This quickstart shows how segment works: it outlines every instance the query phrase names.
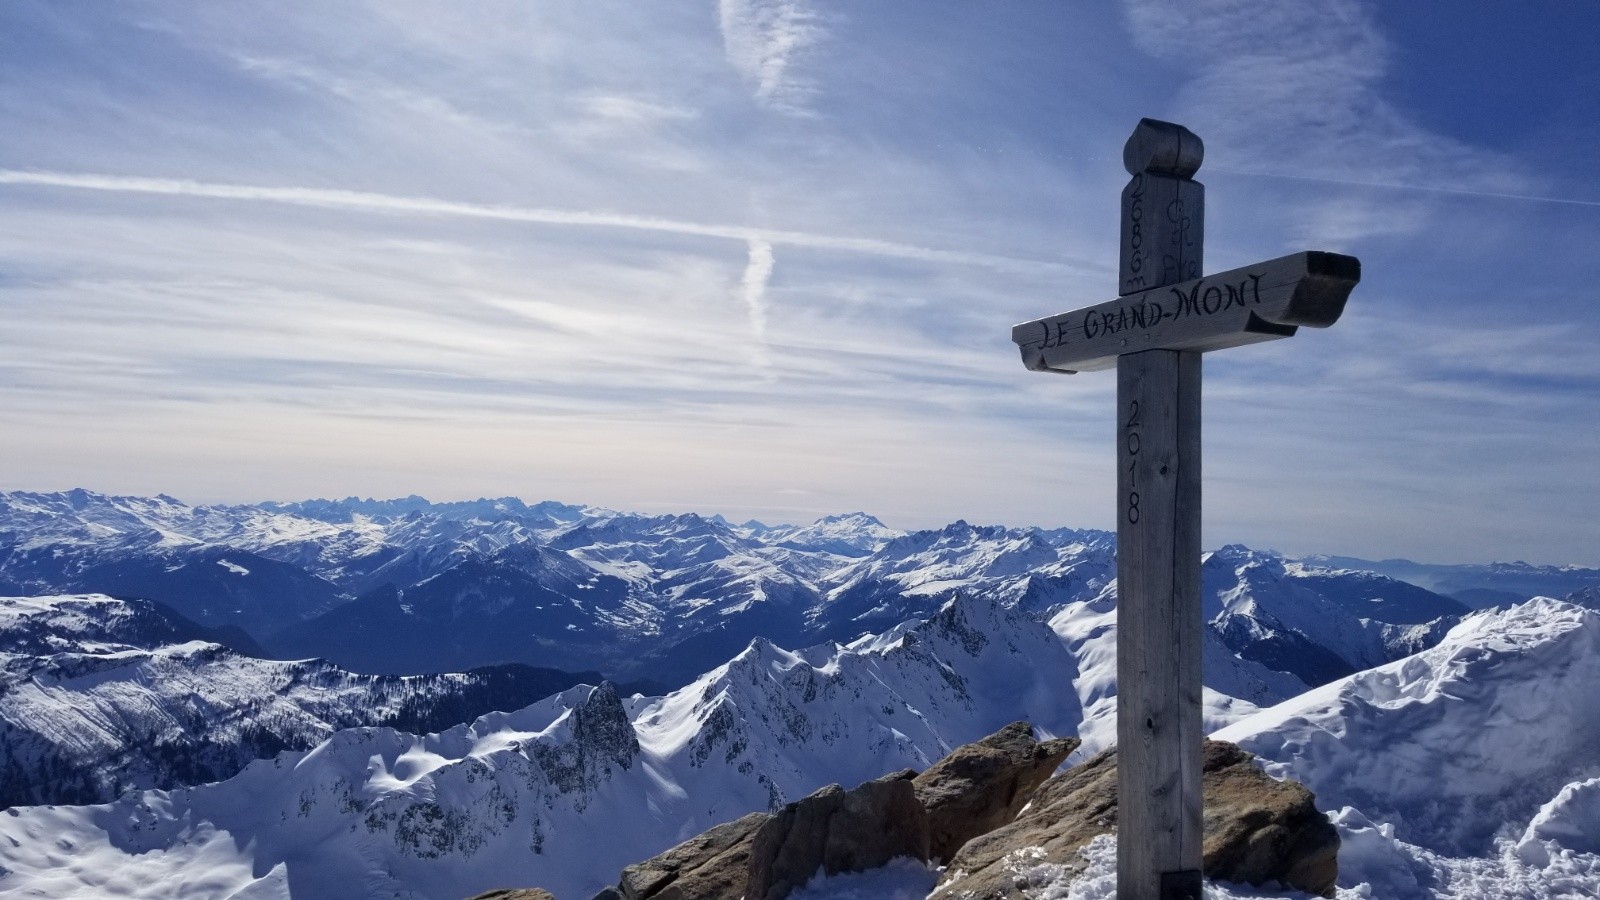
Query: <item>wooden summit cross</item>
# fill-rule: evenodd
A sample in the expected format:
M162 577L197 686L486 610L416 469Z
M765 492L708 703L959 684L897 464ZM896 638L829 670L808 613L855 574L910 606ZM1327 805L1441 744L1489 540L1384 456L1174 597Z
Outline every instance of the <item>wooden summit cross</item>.
M1014 326L1013 336L1028 370L1066 373L1117 368L1118 635L1118 896L1123 900L1200 900L1202 851L1201 490L1201 352L1293 336L1299 325L1326 327L1336 322L1361 272L1356 258L1311 250L1201 278L1204 186L1191 179L1201 165L1204 145L1193 133L1178 125L1143 118L1124 147L1124 164L1133 178L1123 192L1119 299Z

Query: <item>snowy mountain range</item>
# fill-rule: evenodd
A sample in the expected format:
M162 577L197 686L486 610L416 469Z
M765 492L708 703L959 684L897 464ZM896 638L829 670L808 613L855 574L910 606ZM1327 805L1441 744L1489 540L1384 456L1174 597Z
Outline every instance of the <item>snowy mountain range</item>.
M853 642L790 652L762 639L687 686L663 696L621 698L609 684L574 687L511 713L494 713L432 735L369 727L340 730L313 749L255 762L225 782L172 790L131 792L103 806L15 807L0 817L0 895L33 891L54 897L457 897L504 884L541 884L562 897L588 897L625 865L747 811L771 809L829 781L851 783L906 766L918 768L1007 719L1030 718L1044 735L1078 733L1103 744L1114 712L1114 664L1106 665L1106 633L1085 635L1095 604L1062 611L1049 626L990 602L958 598L929 618ZM1432 648L1264 708L1207 690L1207 728L1260 754L1272 772L1306 781L1342 832L1341 897L1577 897L1600 886L1599 792L1600 613L1542 598L1512 609L1472 614Z
M1307 556L1302 561L1317 567L1366 571L1383 575L1450 596L1475 609L1513 605L1535 596L1566 597L1584 590L1600 590L1600 569L1569 565L1562 566L1536 565L1520 561L1467 565L1443 565L1419 563L1404 559L1371 560L1338 556Z
M416 675L512 662L682 685L762 636L789 647L853 639L929 613L960 591L1041 617L1108 591L1115 574L1115 536L1105 532L952 524L942 529L900 534L865 513L828 517L806 526L738 525L694 514L647 516L548 502L529 505L511 498L435 505L420 498L191 507L169 497L116 497L79 490L56 494L0 493L0 592L21 595L98 592L153 600L204 626L240 628L278 658L324 657L352 671ZM1297 562L1232 546L1207 563L1213 626L1225 645L1306 684L1318 684L1406 653L1437 638L1467 608L1458 602L1382 576Z
M0 494L0 595L0 653L0 888L0 896L457 897L500 884L540 884L579 898L616 879L617 870L729 818L778 806L829 782L855 783L897 768L918 767L1019 717L1048 735L1080 735L1079 760L1115 742L1115 537L1107 532L968 525L901 533L860 512L792 527L502 499L436 505L418 497L219 507L76 492ZM1582 855L1600 768L1590 725L1600 672L1582 661L1597 633L1594 570L1556 569L1538 576L1576 585L1567 602L1540 600L1474 613L1464 601L1330 557L1293 559L1232 544L1203 559L1205 719L1323 796L1352 847L1352 870L1380 896L1426 896L1431 884L1508 883L1593 885ZM1528 735L1481 743L1466 772L1429 763L1475 730ZM1508 830L1458 835L1440 823L1456 818L1504 820ZM642 681L643 693L621 690L598 674ZM1484 787L1440 787L1444 774ZM1505 765L1500 782L1474 773Z
M587 896L614 879L621 867L710 826L750 811L773 809L832 780L860 781L900 767L920 767L1016 718L1029 718L1047 733L1073 733L1082 716L1078 693L1099 690L1076 682L1077 662L1046 626L989 602L967 599L949 602L927 621L908 623L888 634L791 653L763 639L693 682L665 696L620 698L609 684L571 689L512 713L495 713L431 736L373 727L342 730L309 753L283 753L216 785L128 794L107 806L17 808L0 820L0 892L44 885L55 896L294 896L458 897L499 884L541 883L563 896Z

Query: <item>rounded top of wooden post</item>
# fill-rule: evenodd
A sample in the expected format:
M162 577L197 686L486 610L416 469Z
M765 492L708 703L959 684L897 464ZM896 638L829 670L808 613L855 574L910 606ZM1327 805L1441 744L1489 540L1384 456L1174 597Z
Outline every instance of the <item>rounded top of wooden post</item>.
M1142 117L1124 147L1124 165L1132 176L1144 172L1187 178L1191 177L1200 169L1205 148L1199 137L1181 125Z

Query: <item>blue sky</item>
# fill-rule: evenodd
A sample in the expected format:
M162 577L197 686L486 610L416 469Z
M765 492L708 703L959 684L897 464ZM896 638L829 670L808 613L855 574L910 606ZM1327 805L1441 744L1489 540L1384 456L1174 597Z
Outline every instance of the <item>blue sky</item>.
M1113 376L1026 373L1009 338L1010 325L1113 296L1122 143L1140 115L1182 122L1206 139L1207 268L1216 271L1306 248L1360 256L1365 276L1336 327L1206 357L1206 543L1431 560L1600 564L1600 181L1594 148L1600 145L1600 5L1589 2L1435 4L1238 0L996 4L771 0L680 2L280 2L269 7L187 2L9 0L0 11L0 480L6 488L166 492L196 502L419 493L439 499L497 494L790 522L861 507L902 528L968 521L1108 527L1112 521Z

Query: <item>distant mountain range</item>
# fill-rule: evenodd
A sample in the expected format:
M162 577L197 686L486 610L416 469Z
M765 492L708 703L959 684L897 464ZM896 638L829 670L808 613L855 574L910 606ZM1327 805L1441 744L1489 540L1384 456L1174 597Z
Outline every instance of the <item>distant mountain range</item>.
M1600 569L1571 566L1534 565L1523 562L1499 562L1482 565L1447 565L1418 563L1403 559L1368 560L1342 556L1311 556L1303 558L1306 563L1330 568L1362 570L1377 573L1453 597L1475 609L1510 606L1535 596L1563 597L1585 589L1600 589Z
M648 516L553 502L530 504L511 498L435 504L418 497L382 501L350 499L233 506L190 506L170 497L118 497L76 490L54 494L0 493L0 594L30 595L95 592L152 600L205 627L240 629L274 657L322 657L354 672L420 675L510 662L654 681L666 687L684 683L762 637L790 646L849 640L928 613L959 592L1041 616L1113 590L1116 539L1105 531L953 525L903 534L862 513L828 517L804 526L739 525L695 514ZM1231 651L1307 684L1317 684L1417 649L1438 637L1469 606L1398 579L1358 570L1335 558L1298 561L1231 546L1211 556L1206 569L1212 628ZM1545 572L1573 590L1600 582L1600 571L1572 569Z

